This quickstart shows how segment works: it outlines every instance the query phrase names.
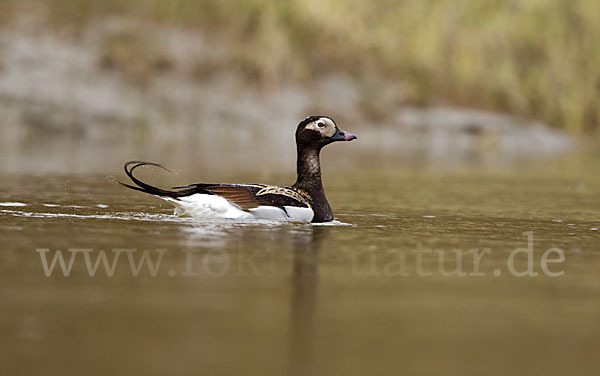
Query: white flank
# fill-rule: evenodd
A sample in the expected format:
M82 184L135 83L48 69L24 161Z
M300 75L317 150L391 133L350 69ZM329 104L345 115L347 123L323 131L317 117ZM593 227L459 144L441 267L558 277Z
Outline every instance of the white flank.
M290 221L290 219L282 209L276 207L270 206L260 206L253 209L248 209L253 218L259 219L263 219L277 221Z
M196 218L229 218L233 219L240 218L249 218L251 217L250 213L246 212L231 204L229 201L222 197L214 195L200 194L194 194L189 196L183 197L177 199L162 197L166 200L172 203L176 206L175 213L177 215L188 216Z
M185 197L181 197L177 199L161 197L175 205L175 215L188 216L195 218L217 218L240 219L263 219L279 221L309 222L313 219L313 209L288 206L285 206L285 211L279 208L271 206L260 206L256 208L245 211L241 209L224 198L216 195L198 194Z
M309 208L305 207L284 206L290 220L296 222L311 222L313 218L314 214L313 210Z

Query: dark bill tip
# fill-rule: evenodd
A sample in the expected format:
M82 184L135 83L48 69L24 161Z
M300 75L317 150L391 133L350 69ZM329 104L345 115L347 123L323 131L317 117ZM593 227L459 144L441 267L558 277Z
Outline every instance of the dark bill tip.
M357 137L357 136L353 134L346 132L342 130L339 130L332 138L331 136L331 141L350 141L358 138Z

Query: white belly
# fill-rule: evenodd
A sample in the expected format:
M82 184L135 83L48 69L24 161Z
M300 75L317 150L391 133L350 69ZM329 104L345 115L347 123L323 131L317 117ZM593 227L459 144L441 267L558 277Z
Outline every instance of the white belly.
M224 198L216 195L199 194L183 197L177 199L161 197L175 205L175 215L188 216L195 218L217 218L240 219L263 219L279 221L307 222L311 222L314 214L313 209L300 207L284 206L285 210L271 206L260 206L256 208L245 211L232 204Z

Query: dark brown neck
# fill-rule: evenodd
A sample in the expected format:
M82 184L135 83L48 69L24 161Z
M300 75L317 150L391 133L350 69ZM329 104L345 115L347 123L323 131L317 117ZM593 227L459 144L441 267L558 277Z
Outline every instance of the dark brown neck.
M321 178L320 158L319 160L320 149L305 147L298 145L297 150L297 180L293 187L305 190L311 197L313 201L313 205L314 215L313 222L320 222L331 221L333 218L333 214L329 204L326 198Z
M306 190L310 192L313 189L323 189L322 184L321 177L320 160L319 156L320 150L309 148L303 148L298 145L297 152L297 180L294 186Z

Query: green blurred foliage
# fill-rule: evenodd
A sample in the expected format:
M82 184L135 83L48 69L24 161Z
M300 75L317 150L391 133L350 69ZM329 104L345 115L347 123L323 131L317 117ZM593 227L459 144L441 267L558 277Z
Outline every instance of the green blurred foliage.
M275 86L289 80L309 82L320 74L335 71L349 73L358 77L374 73L386 77L388 85L402 85L406 103L426 104L439 102L504 111L535 118L577 133L593 133L600 127L600 1L576 0L376 0L286 0L46 0L49 18L58 24L84 25L91 20L110 15L121 15L208 31L224 36L236 53L236 67L264 84Z

